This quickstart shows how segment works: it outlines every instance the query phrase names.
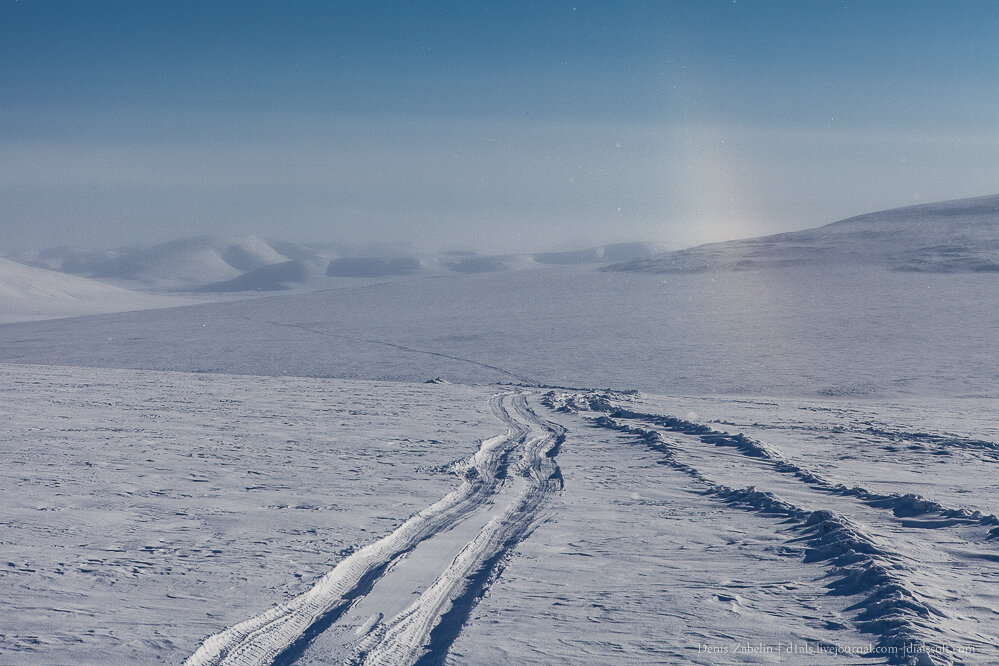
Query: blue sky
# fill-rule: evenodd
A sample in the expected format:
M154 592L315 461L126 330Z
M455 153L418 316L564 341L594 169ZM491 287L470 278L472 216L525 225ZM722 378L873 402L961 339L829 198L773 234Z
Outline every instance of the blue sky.
M999 192L999 3L988 1L917 2L868 1L506 2L66 2L0 0L0 253L59 244L110 247L200 233L268 235L289 240L412 241L428 248L538 249L640 239L683 244L809 227L859 213L906 204Z

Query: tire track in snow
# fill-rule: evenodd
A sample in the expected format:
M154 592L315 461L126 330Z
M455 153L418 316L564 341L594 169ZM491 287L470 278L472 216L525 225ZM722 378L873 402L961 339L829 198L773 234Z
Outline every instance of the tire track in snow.
M561 487L561 473L551 458L540 460L537 451L550 452L560 444L565 435L553 426L545 425L527 408L524 396L504 393L490 399L490 409L507 427L506 433L484 441L472 457L455 465L452 470L464 478L460 486L440 500L416 514L390 534L348 556L305 593L258 616L239 623L205 639L201 646L184 662L185 666L240 666L294 662L314 637L334 624L397 563L421 543L442 534L490 504L507 475L512 456L521 448L523 453L516 467L533 478L532 492L522 493L516 502L518 510L509 510L486 525L491 536L480 535L464 548L457 558L486 576L472 589L467 585L456 592L457 585L431 587L438 591L437 612L417 631L409 628L404 634L414 643L430 641L438 654L446 651L465 617L510 548L531 533L543 501L555 485ZM513 401L517 417L510 414L505 404ZM436 629L444 618L447 629ZM550 476L542 482L537 479L546 473ZM545 434L531 436L540 428ZM429 617L425 611L419 617Z
M392 533L348 556L326 575L309 591L254 618L244 621L206 639L196 652L185 662L185 666L243 665L271 663L315 627L334 623L356 598L363 596L394 562L421 542L444 530L486 502L495 492L509 453L526 431L521 425L508 418L502 404L505 393L491 398L490 409L507 424L507 433L483 441L474 455L456 466L455 472L464 477L460 486L437 502L417 513Z
M520 492L503 513L493 518L455 558L438 579L409 607L362 641L351 663L378 666L394 666L400 664L443 664L448 650L464 625L475 604L502 569L505 558L542 521L547 502L553 494L564 487L561 471L554 459L566 435L562 426L540 419L527 404L521 393L512 399L518 417L532 426L532 431L525 439L520 462L515 471L524 479Z
M766 463L774 472L792 476L804 483L810 488L827 494L854 498L871 507L890 511L902 526L919 527L920 522L916 518L927 518L921 524L927 527L938 527L978 525L991 529L987 538L994 538L999 532L999 518L994 514L986 514L976 509L946 507L938 502L913 493L881 493L856 485L848 488L845 484L831 482L816 472L789 461L769 445L739 433L733 434L718 431L705 426L673 417L639 413L628 410L615 410L610 416L640 421L673 433L694 437L702 443L720 447L731 447L743 455Z
M935 433L923 431L896 429L883 426L867 425L863 427L857 426L842 426L832 427L753 423L751 427L765 430L800 431L841 435L846 434L857 436L871 436L884 441L889 444L919 444L921 448L942 451L950 449L959 449L971 451L984 461L993 463L999 461L999 443L987 440L950 433ZM738 426L738 424L726 421L718 421L719 425Z
M534 380L514 373L497 366L476 360L434 351L415 348L382 340L355 337L334 333L321 329L312 327L306 324L301 324L282 322L264 321L268 324L301 330L316 335L338 339L356 343L361 343L384 346L409 353L427 355L473 365L504 375L528 386L539 386L538 382ZM243 317L250 321L255 321L248 317Z
M999 538L999 517L973 508L950 508L917 494L881 493L855 485L850 487L827 480L818 473L788 460L768 444L741 434L733 434L717 430L705 425L670 416L643 413L615 406L604 396L594 394L584 395L565 395L552 391L545 395L543 403L555 410L591 411L606 412L611 418L639 421L672 433L694 437L702 443L720 447L731 447L747 457L766 462L777 472L793 476L815 489L829 494L856 498L869 506L890 511L903 522L908 521L916 527L914 518L932 516L925 524L937 527L978 524L990 529L988 538Z
M964 663L968 655L952 651L954 645L974 648L979 660L994 647L994 611L967 605L957 590L961 586L972 596L980 583L973 568L952 558L943 570L925 570L939 544L919 543L927 528L974 524L991 525L996 518L962 510L950 510L913 495L886 495L832 484L785 459L764 444L740 435L723 434L706 426L679 419L616 408L605 395L567 395L550 392L544 402L554 409L605 411L609 415L591 419L595 426L630 434L650 448L665 455L662 463L686 474L704 486L706 492L735 507L787 518L801 536L794 541L805 545L804 561L824 563L830 570L830 594L864 595L853 608L859 612L854 623L864 632L879 636L873 656L886 656L891 663L932 664ZM805 506L752 486L737 490L709 477L699 465L708 460L716 446L732 447L746 458L740 471L758 465L773 473L791 475L804 491L790 494L808 500ZM843 501L861 502L875 511L860 511L846 507L850 518L821 506L821 497L846 496ZM887 508L900 520L894 530L869 531L872 527L855 519L879 518ZM906 525L906 516L945 512L954 514L952 520L934 524ZM677 433L713 447L698 451L662 433ZM775 484L787 491L794 491L794 486ZM984 582L995 580L986 573L981 577ZM628 424L637 420L654 427ZM918 557L921 551L929 556L925 559Z

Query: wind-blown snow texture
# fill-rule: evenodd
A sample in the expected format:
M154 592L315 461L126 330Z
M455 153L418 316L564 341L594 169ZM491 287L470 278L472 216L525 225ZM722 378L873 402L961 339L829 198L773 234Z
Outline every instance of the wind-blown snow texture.
M999 312L994 299L996 273L973 270L913 270L908 249L967 227L957 245L987 249L993 198L884 212L804 233L774 255L797 257L796 244L810 232L827 257L820 262L715 263L708 271L599 272L574 266L397 279L384 283L236 302L0 326L0 564L7 599L0 624L0 664L990 664L999 661L999 367L992 349ZM894 255L870 232L901 236ZM746 243L723 246L717 256L743 257Z

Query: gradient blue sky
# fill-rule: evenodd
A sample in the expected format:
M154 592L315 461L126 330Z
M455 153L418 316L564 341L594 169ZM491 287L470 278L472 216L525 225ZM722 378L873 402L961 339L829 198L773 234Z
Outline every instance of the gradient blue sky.
M999 192L999 2L689 0L685 2L388 2L133 2L0 0L0 253L60 244L107 247L208 233L323 241L414 241L427 248L539 249L641 239L683 244L809 227L880 208Z

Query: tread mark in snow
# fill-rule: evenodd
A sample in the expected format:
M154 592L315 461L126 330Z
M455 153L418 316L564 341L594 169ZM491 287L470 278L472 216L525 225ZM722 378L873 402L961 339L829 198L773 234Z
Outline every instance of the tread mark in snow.
M551 454L564 440L565 430L559 425L541 420L530 408L522 394L513 397L513 407L522 421L541 428L542 433L526 435L522 446L521 471L529 480L527 485L500 516L494 517L455 558L445 572L408 608L361 642L353 663L380 665L409 664L442 664L452 643L457 637L475 604L482 596L493 578L499 575L506 557L539 524L546 502L553 493L563 487L562 475Z
M677 418L618 409L605 398L580 395L560 395L553 391L546 395L543 403L554 410L603 412L610 414L589 419L596 426L628 434L665 457L660 462L685 474L704 486L704 492L740 509L786 518L792 530L802 535L795 540L806 544L805 562L825 563L834 582L827 584L830 594L862 595L862 599L852 607L859 612L854 624L862 631L878 636L877 647L893 663L916 664L954 664L957 657L948 648L955 638L982 651L991 648L995 638L985 635L973 622L963 624L963 630L952 624L955 618L930 591L908 579L909 568L904 555L893 551L891 545L866 533L864 527L835 512L823 509L811 511L754 487L735 489L713 481L697 468L679 459L683 447L676 441L669 441L658 430L626 423L640 421L667 432L680 433L707 444L734 447L747 457L761 460L778 473L792 475L816 492L848 496L876 509L891 510L901 527L928 527L924 524L910 525L903 518L930 513L949 515L953 520L938 521L937 527L974 523L992 526L998 518L962 509L947 509L936 503L914 495L887 495L833 484L787 460L765 444L741 435L733 435Z
M309 591L258 616L239 623L205 639L196 652L184 662L186 666L238 666L294 662L314 637L337 622L354 602L366 595L390 567L422 542L440 535L490 503L503 483L510 454L521 452L517 470L527 478L524 488L501 514L494 516L417 601L399 615L375 626L363 639L355 658L363 663L384 663L387 654L391 664L434 663L443 659L474 606L498 572L510 551L542 521L548 498L563 485L561 472L553 457L564 440L564 428L541 419L530 409L523 394L504 393L490 399L491 411L507 425L507 433L483 441L477 452L455 470L463 480L459 487L415 515L390 534L345 558ZM506 407L513 404L515 417Z

